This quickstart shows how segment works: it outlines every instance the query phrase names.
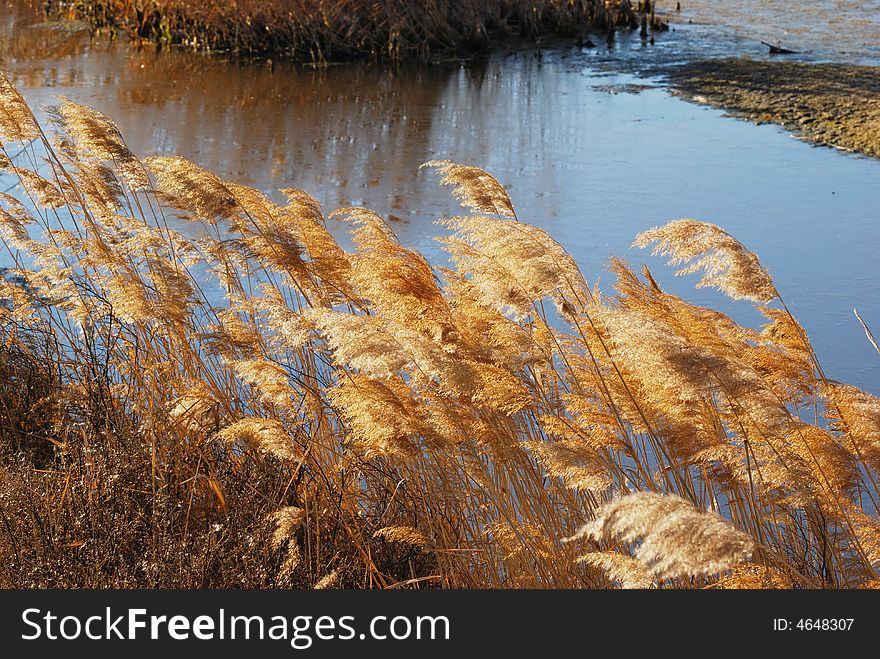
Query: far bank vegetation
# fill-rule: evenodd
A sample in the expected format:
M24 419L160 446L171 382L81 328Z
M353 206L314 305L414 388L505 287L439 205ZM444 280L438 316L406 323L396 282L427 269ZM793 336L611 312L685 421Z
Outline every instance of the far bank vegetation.
M321 62L366 58L398 62L479 53L504 43L531 42L548 37L567 37L586 44L588 32L612 33L617 28L636 29L654 9L648 0L634 3L630 0L450 0L389 0L382 2L363 0L242 0L232 3L226 0L96 0L72 2L47 2L47 10L55 16L88 20L97 28L114 33L123 32L137 39L161 45L176 44L199 50L230 51L243 55L284 55L300 61Z

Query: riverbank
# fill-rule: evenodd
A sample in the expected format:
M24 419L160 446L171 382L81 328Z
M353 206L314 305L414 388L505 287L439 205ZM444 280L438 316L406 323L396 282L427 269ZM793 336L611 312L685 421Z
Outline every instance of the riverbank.
M746 59L719 59L693 62L662 70L673 92L689 100L725 109L733 115L759 123L776 123L807 141L880 158L880 78L877 67L836 64L817 64L798 62L769 62Z
M157 45L181 45L195 50L232 52L241 55L262 55L311 62L340 61L363 59L395 61L415 60L426 61L434 57L486 52L502 43L533 42L546 37L567 37L587 44L589 31L612 34L618 26L633 30L641 26L646 35L649 26L663 31L667 26L653 14L651 0L577 0L547 0L538 4L521 0L435 0L419 3L397 0L377 3L366 0L340 0L331 4L314 0L244 0L233 5L223 0L155 0L147 4L126 0L100 0L72 5L50 3L48 12L62 17L88 20L96 30L123 34Z

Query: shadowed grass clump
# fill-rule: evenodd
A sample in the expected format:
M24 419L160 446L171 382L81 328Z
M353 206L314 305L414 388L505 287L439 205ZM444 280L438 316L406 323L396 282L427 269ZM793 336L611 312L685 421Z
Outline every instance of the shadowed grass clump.
M232 51L242 54L285 54L299 60L317 62L363 58L399 61L410 59L425 60L436 54L458 54L483 51L502 42L514 40L532 41L543 36L581 36L589 29L612 30L618 25L635 28L639 22L629 0L621 0L608 3L604 0L428 0L421 2L394 0L379 3L362 0L335 0L327 3L314 0L245 0L233 3L223 0L99 0L48 6L49 10L75 18L86 18L96 26L123 30L138 38L161 44L181 44L195 49ZM641 9L651 12L646 2Z
M0 170L13 187L0 196L0 230L10 263L0 286L0 586L335 587L863 588L877 586L880 552L877 481L880 476L880 399L826 378L805 332L787 309L770 274L755 255L722 228L690 218L640 234L635 243L669 257L671 265L764 314L764 326L754 329L664 291L654 274L612 259L613 292L592 287L569 253L546 232L523 222L502 183L480 168L441 161L427 163L467 210L441 222L451 267L438 268L399 241L383 217L359 207L333 213L350 228L354 250L338 245L316 200L302 190L282 189L277 197L222 179L181 157L137 158L109 117L64 99L45 131L13 85L0 76Z

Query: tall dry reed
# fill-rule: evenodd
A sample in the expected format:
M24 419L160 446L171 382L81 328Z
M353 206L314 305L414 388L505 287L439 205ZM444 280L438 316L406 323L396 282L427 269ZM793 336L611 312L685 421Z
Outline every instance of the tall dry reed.
M341 209L335 214L350 227L355 250L339 247L315 198L290 188L276 198L222 179L181 157L137 158L109 117L64 99L46 132L9 80L0 77L0 168L18 186L0 199L0 229L12 263L0 282L0 560L0 584L5 586L350 587L759 587L848 588L876 586L880 557L877 480L880 476L880 399L826 377L803 329L787 310L769 273L747 248L715 225L682 219L638 236L686 272L703 273L699 284L754 303L767 320L758 330L664 291L653 274L614 259L615 291L601 292L550 234L522 221L501 182L478 168L446 162L428 162L466 208L462 216L441 220L453 267L437 268L399 240L384 219L367 209Z
M531 41L543 36L583 36L588 29L612 30L619 25L635 29L639 23L630 0L466 0L428 0L420 2L389 0L380 3L363 0L335 0L327 3L314 0L243 0L233 3L223 0L97 0L48 6L51 13L89 19L97 27L125 31L137 38L160 44L178 44L197 49L233 51L244 54L283 54L311 62L368 57L396 61L411 59L425 60L433 56L483 51L500 43L513 40ZM642 12L650 13L650 2L638 3Z

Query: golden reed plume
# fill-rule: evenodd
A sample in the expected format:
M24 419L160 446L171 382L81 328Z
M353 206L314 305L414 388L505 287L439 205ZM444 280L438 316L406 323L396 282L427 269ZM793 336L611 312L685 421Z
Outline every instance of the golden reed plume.
M637 492L620 497L598 509L593 521L581 527L575 535L564 539L567 543L582 538L629 543L640 541L633 557L648 567L657 578L663 579L704 574L715 574L729 569L750 556L756 546L751 538L715 513L699 511L686 501L673 495L661 495L649 492Z

